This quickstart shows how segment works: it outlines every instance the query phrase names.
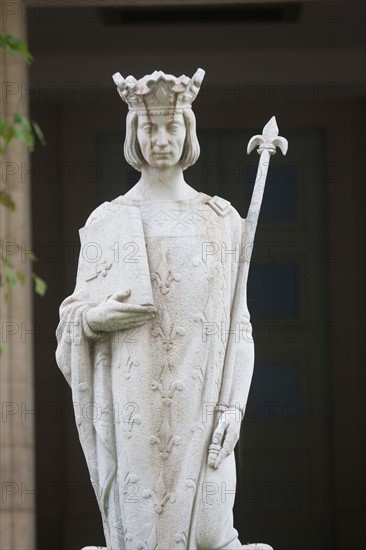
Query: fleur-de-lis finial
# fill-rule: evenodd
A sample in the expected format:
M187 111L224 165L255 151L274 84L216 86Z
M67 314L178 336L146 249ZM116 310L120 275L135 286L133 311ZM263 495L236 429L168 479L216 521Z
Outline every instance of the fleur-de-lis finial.
M269 154L272 155L276 153L276 147L279 147L283 155L286 155L288 147L288 142L285 138L278 136L279 131L277 125L275 116L274 115L264 127L262 135L256 135L251 138L248 144L247 153L250 154L254 147L258 146L258 154L261 154L265 149L268 150Z

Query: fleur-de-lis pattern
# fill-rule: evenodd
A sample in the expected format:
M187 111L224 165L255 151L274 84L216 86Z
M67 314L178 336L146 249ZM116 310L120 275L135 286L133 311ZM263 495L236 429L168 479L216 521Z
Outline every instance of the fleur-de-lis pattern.
M137 540L136 545L136 550L156 550L158 546L157 540L156 525L157 524L154 524L145 540Z
M177 339L185 334L185 330L183 327L175 325L171 320L166 306L164 306L160 316L158 318L151 331L152 336L156 337L160 337L165 351L167 352L171 351Z
M152 383L152 390L158 390L160 394L162 401L166 406L170 405L174 396L175 391L182 391L184 386L179 380L175 381L171 383L168 389L164 388L163 383L158 380L154 380Z
M151 279L158 287L162 295L166 295L170 290L171 285L174 281L179 282L181 279L181 274L177 272L173 272L169 266L167 256L167 250L163 248L157 270L151 275Z
M167 416L165 416L160 428L157 436L154 435L150 436L150 442L152 445L157 444L160 452L160 456L163 460L167 459L174 445L180 445L181 441L180 437L172 433L170 424Z
M127 414L124 420L124 423L126 427L127 437L130 438L132 437L132 432L135 425L140 425L141 423L141 417L133 411Z
M140 365L140 361L137 355L137 354L136 350L131 350L128 357L126 366L125 377L127 379L129 379L131 375L131 371L133 367L139 367Z
M174 503L175 499L175 495L167 490L163 474L163 472L161 471L158 479L153 489L150 490L148 489L144 491L143 496L145 498L151 497L153 501L155 510L157 514L161 514L165 506L168 502Z

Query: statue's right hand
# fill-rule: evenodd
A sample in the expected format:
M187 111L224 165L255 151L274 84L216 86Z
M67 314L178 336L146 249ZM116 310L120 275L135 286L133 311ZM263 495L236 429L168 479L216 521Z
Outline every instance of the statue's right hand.
M111 332L133 328L144 324L155 316L157 309L153 306L147 306L123 303L123 300L129 296L131 292L129 289L121 292L117 292L111 296L105 301L98 305L87 310L85 314L86 321L91 329L96 332L104 331Z

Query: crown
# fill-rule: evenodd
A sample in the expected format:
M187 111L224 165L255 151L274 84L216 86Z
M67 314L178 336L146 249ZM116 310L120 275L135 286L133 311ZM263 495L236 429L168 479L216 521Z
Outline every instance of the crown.
M199 68L195 73L191 79L184 75L177 77L170 74L166 74L162 71L155 71L151 74L137 80L131 75L124 79L120 73L115 73L112 77L117 87L117 90L122 100L128 104L129 110L134 111L152 112L161 114L173 112L180 112L184 109L191 108L191 104L194 100L198 93L205 74L204 70Z

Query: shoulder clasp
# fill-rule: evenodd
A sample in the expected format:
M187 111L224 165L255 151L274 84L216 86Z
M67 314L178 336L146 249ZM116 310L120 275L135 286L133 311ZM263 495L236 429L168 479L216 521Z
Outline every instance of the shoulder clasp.
M216 195L207 201L207 204L219 215L223 217L224 216L228 214L232 209L231 203L228 201Z

